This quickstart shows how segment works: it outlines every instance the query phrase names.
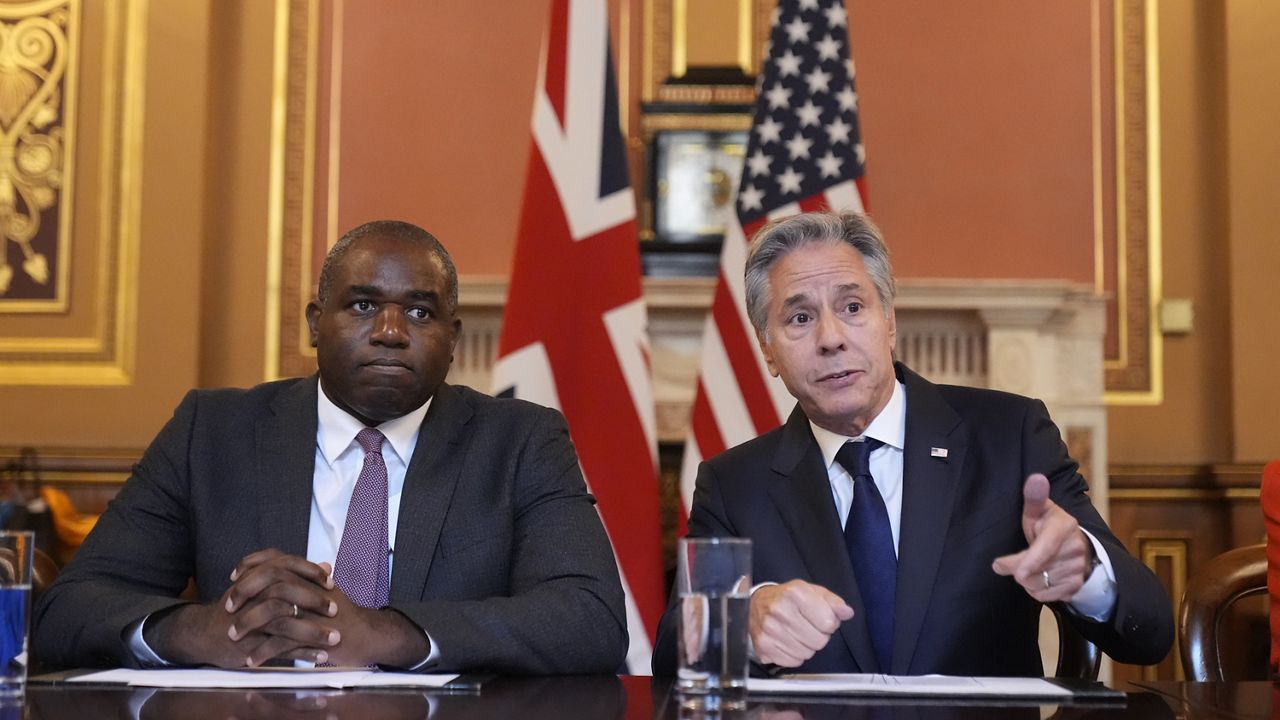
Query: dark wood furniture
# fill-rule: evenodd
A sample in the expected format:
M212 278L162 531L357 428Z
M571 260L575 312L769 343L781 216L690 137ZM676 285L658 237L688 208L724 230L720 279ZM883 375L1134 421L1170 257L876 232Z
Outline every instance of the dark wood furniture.
M192 718L293 718L378 720L382 718L430 718L434 720L517 717L522 720L619 718L689 720L711 716L682 711L666 680L629 676L584 676L539 678L496 678L485 682L479 693L469 694L392 690L360 691L325 691L171 690L30 686L24 706L0 707L0 716L66 720L179 717ZM895 719L990 718L994 720L1068 719L1072 718L1158 720L1217 718L1270 719L1277 691L1270 682L1190 683L1163 681L1119 686L1127 693L1124 704L1101 705L1018 702L885 699L752 697L746 711L716 716L779 720L858 719Z
M1191 577L1215 557L1228 550L1261 542L1264 538L1262 515L1259 509L1259 486L1263 468L1261 463L1190 465L1110 465L1109 524L1130 552L1152 568L1167 589L1175 611ZM1179 643L1163 662L1153 666L1113 665L1112 682L1192 679L1184 669Z
M1057 622L1059 638L1059 656L1053 677L1062 678L1073 678L1096 680L1100 669L1101 655L1099 648L1076 631L1066 619L1063 611L1058 605L1050 605Z
M1231 550L1218 556L1197 571L1188 584L1179 615L1180 646L1183 665L1189 678L1198 681L1255 680L1269 678L1268 657L1270 649L1269 608L1266 580L1267 565L1265 544L1259 544Z

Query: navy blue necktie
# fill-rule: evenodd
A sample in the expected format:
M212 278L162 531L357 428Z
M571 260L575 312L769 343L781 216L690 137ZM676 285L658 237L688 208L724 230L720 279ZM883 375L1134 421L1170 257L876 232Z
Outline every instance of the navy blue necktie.
M879 441L868 438L861 442L848 442L837 452L836 459L853 477L854 484L853 499L844 531L846 544L862 598L870 637L882 672L888 673L892 656L897 560L891 528L885 504L872 477L869 461L871 452L884 444Z

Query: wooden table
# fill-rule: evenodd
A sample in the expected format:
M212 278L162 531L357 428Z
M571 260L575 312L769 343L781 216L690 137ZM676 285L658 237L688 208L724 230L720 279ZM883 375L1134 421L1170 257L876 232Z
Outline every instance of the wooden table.
M417 691L167 690L30 686L24 706L0 707L0 720L36 719L69 720L179 718L213 718L309 720L428 718L435 720L489 718L593 720L597 718L700 720L701 716L683 711L669 691L670 681L628 676L578 676L542 678L499 678L486 682L478 693L462 694ZM746 710L719 716L755 720L930 720L1080 718L1098 719L1125 718L1172 720L1273 718L1273 707L1280 709L1280 686L1267 682L1215 683L1137 682L1120 688L1128 692L1124 705L1091 705L1019 703L825 698L795 701L753 696Z

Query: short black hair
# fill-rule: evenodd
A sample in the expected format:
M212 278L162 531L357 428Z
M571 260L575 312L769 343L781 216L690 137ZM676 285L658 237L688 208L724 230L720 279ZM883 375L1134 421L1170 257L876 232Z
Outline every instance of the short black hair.
M333 288L335 269L356 240L368 236L374 236L408 241L423 244L439 263L446 277L450 314L456 313L458 305L458 282L456 268L449 254L437 238L427 231L411 223L397 220L377 220L360 225L342 236L328 253L322 266L317 289L317 300L323 306Z

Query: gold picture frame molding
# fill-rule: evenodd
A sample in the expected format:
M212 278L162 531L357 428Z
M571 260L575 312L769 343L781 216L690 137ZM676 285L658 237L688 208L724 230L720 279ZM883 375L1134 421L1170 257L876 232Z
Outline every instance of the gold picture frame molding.
M1163 402L1163 339L1156 320L1162 296L1161 156L1160 151L1158 4L1156 0L1113 0L1114 28L1115 155L1116 327L1108 329L1117 333L1118 355L1104 358L1104 402L1108 405L1157 405ZM1099 242L1096 257L1100 291L1103 259ZM1099 147L1095 144L1095 169L1105 173ZM1095 208L1102 207L1101 184L1095 181ZM1096 231L1102 232L1101 221L1096 222Z
M338 58L342 4L339 0L276 0L271 147L267 308L264 377L270 379L311 374L316 367L303 310L311 295L313 269L311 260L315 242L333 243L330 235L336 231L336 156L338 145L337 127L332 126L323 146L331 153L324 190L327 200L324 237L317 237L315 230L317 124L320 90L319 65L321 13L327 11L334 30L331 55ZM325 112L338 117L338 94L332 83L325 90L329 97Z
M722 104L751 105L756 99L753 85L720 85L673 83L687 74L687 22L688 0L645 0L644 6L642 87L641 100L647 103L693 104L718 105ZM738 29L736 63L746 76L754 78L759 72L763 60L762 53L770 33L770 20L775 3L771 0L737 0Z

